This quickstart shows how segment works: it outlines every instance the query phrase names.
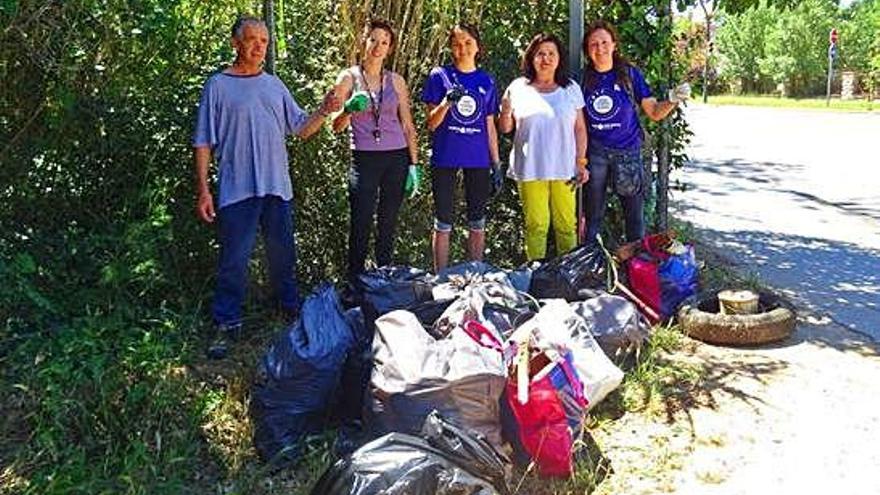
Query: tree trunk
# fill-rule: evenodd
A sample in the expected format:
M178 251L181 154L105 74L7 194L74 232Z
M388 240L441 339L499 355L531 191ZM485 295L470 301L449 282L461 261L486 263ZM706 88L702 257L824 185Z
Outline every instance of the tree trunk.
M267 50L266 58L264 66L264 70L270 74L274 74L275 72L276 47L275 34L275 25L274 4L273 0L264 0L263 5L263 16L267 27L269 40Z
M704 13L706 27L705 54L705 58L702 77L703 86L702 99L703 103L706 103L708 99L709 71L712 53L712 20L716 6L717 0L713 3L713 7L711 11L706 7L706 0L700 0L700 5Z

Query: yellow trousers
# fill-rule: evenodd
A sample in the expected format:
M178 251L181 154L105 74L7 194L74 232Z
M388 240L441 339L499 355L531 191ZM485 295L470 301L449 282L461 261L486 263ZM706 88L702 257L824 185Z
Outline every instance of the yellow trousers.
M554 228L555 242L558 254L564 253L575 247L577 242L576 217L576 199L574 189L565 180L536 180L520 182L518 184L525 220L525 232L526 254L529 261L546 257L547 237L551 220Z

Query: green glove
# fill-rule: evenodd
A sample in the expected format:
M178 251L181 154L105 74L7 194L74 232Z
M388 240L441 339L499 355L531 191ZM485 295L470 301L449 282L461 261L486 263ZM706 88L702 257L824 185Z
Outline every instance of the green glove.
M344 111L347 113L361 112L367 109L369 101L367 93L363 91L358 91L353 93L349 99L344 104Z
M409 166L404 189L405 194L410 198L414 197L418 194L419 185L421 181L422 173L421 169L416 163Z

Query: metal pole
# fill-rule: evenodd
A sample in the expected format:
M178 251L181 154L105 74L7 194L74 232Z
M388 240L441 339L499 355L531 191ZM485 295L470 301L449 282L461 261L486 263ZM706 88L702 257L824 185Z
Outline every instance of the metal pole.
M657 172L655 214L655 226L657 231L665 231L668 227L668 198L670 162L671 125L668 118L661 122L659 150L657 152ZM671 44L668 44L664 51L666 67L666 78L670 86L674 84L672 70L672 55ZM667 21L667 34L671 35L673 23L672 7L667 3L660 15Z
M831 87L833 75L834 46L834 44L830 44L828 52L828 69L826 89L826 106L830 106L831 91Z
M264 67L264 70L270 74L274 74L275 72L276 47L275 36L275 25L274 4L273 0L264 0L263 5L263 15L267 28L269 40Z
M582 51L581 46L584 29L584 11L583 0L569 0L569 67L572 73L579 79L582 67Z

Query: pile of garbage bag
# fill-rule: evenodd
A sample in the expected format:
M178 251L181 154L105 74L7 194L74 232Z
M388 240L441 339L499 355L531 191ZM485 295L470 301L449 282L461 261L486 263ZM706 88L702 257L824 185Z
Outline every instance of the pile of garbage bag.
M324 476L312 493L505 493L504 474L510 459L522 466L534 463L542 476L564 477L571 476L575 452L589 434L584 425L586 414L623 382L620 357L633 354L650 339L650 325L631 300L605 292L611 274L608 256L597 245L586 245L548 262L535 262L515 270L502 270L480 261L453 266L435 276L411 267L386 267L364 273L342 299L351 307L345 308L331 285L325 283L306 300L299 320L276 337L260 364L251 400L257 450L263 459L282 466L298 460L304 436L330 428L337 428L336 454L342 458Z

